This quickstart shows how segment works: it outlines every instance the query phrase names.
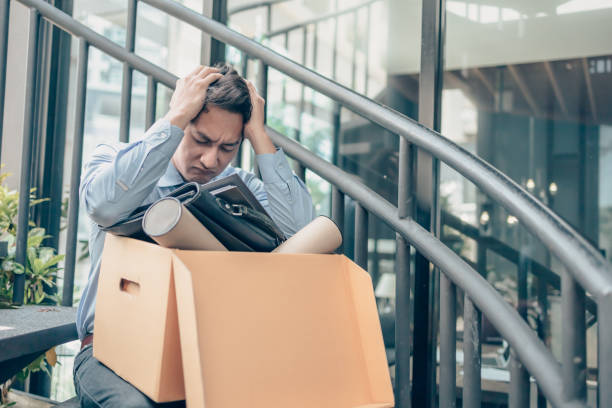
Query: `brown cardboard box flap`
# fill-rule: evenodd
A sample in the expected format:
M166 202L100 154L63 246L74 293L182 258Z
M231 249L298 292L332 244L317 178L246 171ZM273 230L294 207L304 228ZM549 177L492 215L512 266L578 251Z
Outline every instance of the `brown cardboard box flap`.
M94 356L128 382L138 385L140 390L155 401L162 402L184 399L184 390L178 331L178 320L172 268L172 251L152 244L107 234L101 263L95 320Z
M326 407L393 407L393 396L371 282L368 274L344 257L336 255L287 255L281 254L209 252L174 250L173 264L178 306L186 392L188 406L223 408L246 406L254 408L286 407L299 408Z

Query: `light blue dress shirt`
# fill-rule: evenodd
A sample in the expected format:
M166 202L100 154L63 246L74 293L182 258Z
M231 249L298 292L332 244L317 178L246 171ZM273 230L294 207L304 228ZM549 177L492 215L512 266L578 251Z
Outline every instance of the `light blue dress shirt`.
M132 143L123 143L115 145L102 144L97 146L90 160L85 166L80 185L80 199L90 218L91 224L89 247L91 266L88 282L84 290L78 306L76 323L80 340L93 332L96 297L101 258L106 233L99 228L110 226L124 218L139 206L154 202L185 182L170 160L183 136L183 130L162 119L154 124L147 132L143 139ZM304 184L291 170L282 149L273 154L261 154L256 156L262 181L247 171L229 166L213 180L237 173L283 232L289 237L312 220L315 214L311 198Z

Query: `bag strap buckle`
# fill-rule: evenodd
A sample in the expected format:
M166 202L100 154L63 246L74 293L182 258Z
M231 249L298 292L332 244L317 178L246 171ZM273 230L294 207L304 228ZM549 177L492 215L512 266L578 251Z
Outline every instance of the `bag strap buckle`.
M245 215L244 214L244 206L239 204L233 204L232 203L231 208L232 215L239 216Z

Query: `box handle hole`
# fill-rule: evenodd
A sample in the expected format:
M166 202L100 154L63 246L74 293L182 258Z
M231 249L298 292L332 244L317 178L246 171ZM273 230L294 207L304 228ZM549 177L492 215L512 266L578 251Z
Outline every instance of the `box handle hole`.
M139 293L140 289L140 285L136 282L123 278L122 278L120 282L120 290L127 293L132 295L136 295Z

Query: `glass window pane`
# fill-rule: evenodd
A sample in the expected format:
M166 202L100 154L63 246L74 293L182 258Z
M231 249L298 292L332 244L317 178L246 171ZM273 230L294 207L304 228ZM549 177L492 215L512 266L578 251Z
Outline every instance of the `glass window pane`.
M442 119L442 134L491 163L571 224L574 228L611 259L612 227L609 221L612 207L612 187L605 178L612 168L610 150L612 111L607 101L612 93L612 46L609 41L612 1L572 1L500 2L492 6L469 0L447 2L447 21ZM527 309L528 321L559 358L561 346L559 280L563 267L536 238L529 234L515 217L451 169L443 166L441 174L441 191L443 210L459 229L452 229L458 250L474 262L474 247L486 245L486 277L516 306ZM587 342L589 370L596 368L596 341L589 328ZM518 301L517 294L521 271L527 272L527 299ZM589 399L595 391L589 386Z

